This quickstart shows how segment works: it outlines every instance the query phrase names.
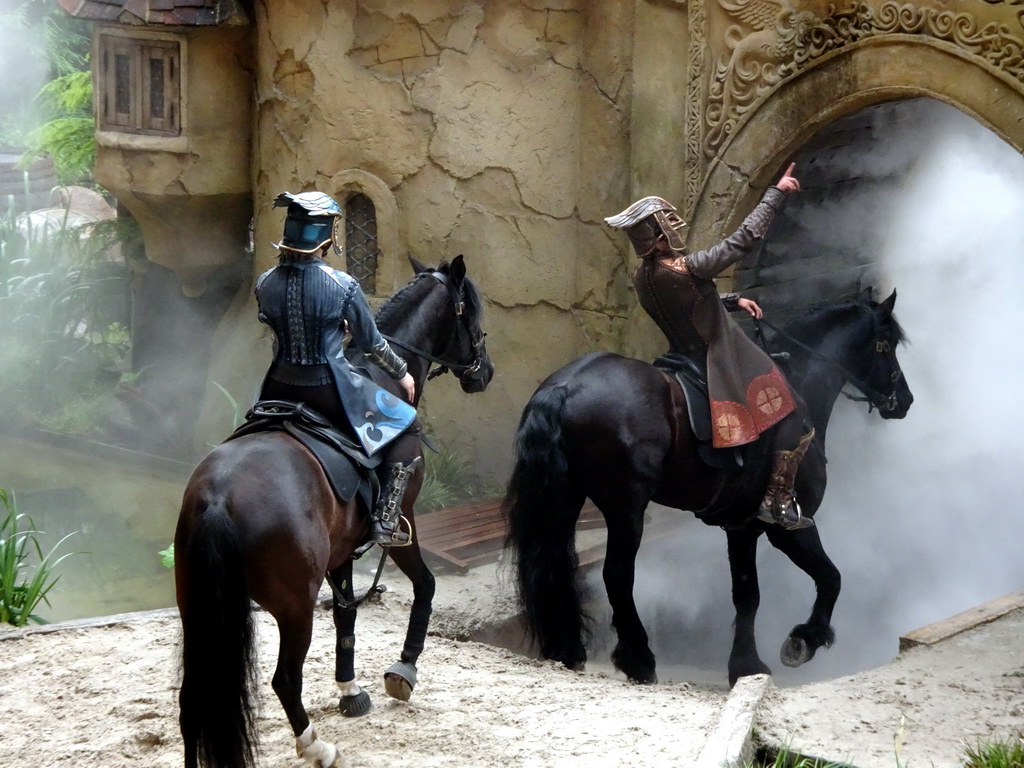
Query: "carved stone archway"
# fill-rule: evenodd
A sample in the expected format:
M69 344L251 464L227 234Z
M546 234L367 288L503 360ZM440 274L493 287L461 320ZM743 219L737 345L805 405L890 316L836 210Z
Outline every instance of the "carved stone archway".
M778 12L779 23L770 30L764 23L743 38L736 33L718 58L691 58L691 81L707 80L704 118L695 123L697 111L688 110L687 206L691 223L691 247L707 246L732 230L804 142L825 125L865 107L889 101L926 96L951 104L991 129L1020 151L1024 146L1024 127L1018 119L1024 112L1024 36L1006 24L977 18L970 14L889 2L873 5L862 2L822 19L785 9ZM702 12L702 1L691 5L691 30ZM748 8L752 5L718 0L723 9Z

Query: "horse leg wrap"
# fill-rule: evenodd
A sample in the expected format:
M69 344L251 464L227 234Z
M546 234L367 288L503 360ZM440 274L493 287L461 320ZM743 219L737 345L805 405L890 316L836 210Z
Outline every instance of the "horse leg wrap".
M332 768L336 765L340 765L338 750L334 745L320 740L311 723L300 736L296 737L296 748L298 757L302 758L316 768Z

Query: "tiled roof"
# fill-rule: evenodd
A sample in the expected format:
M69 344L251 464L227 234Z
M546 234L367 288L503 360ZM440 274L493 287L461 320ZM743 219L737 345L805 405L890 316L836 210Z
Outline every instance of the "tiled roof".
M234 25L249 24L247 15L237 0L57 0L62 7L70 16L92 21L115 22L132 25L191 26Z

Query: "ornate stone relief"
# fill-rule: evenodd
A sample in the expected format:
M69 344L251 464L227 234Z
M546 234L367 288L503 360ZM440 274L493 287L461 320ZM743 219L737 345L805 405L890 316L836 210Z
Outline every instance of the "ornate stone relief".
M881 36L902 34L921 35L956 46L990 69L1000 71L1024 85L1024 12L1016 13L1021 30L997 21L980 21L972 14L890 1L880 3L857 0L844 8L830 7L827 16L798 8L809 4L795 0L691 0L689 7L691 35L687 97L687 211L691 211L701 189L709 162L721 153L752 107L783 80L814 64L816 60L842 47ZM714 2L729 19L721 43L707 38L708 16L707 3ZM1020 5L1024 0L984 0L989 5ZM701 113L702 93L706 86L706 109Z

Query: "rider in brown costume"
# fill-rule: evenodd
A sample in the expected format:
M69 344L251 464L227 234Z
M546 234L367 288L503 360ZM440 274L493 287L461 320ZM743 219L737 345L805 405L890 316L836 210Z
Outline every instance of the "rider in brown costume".
M805 407L770 357L749 339L727 312L742 309L759 318L762 312L756 303L737 294L718 295L714 277L754 249L766 233L788 194L800 190L791 165L777 184L766 191L761 201L731 236L707 250L688 254L685 243L685 223L675 212L676 208L660 197L643 197L618 215L604 219L611 227L625 230L641 262L633 277L640 303L669 340L671 351L705 364L711 405L713 444L716 448L736 447L753 441L775 425L773 464L767 489L758 511L758 519L793 529L813 526L813 519L802 517L793 489L798 468L814 434L803 418Z

